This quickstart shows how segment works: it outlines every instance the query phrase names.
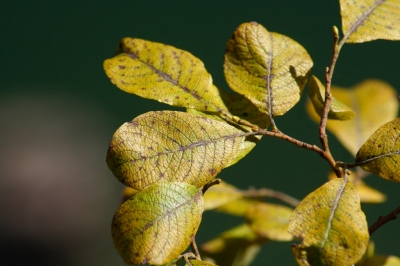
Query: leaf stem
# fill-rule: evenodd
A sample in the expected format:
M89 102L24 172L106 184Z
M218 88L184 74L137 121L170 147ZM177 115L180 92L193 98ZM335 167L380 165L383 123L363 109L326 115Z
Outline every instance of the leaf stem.
M215 185L217 185L221 183L221 179L217 178L218 179L215 179L204 185L202 190L203 196L207 190L211 187Z
M282 192L266 188L262 188L258 189L250 188L250 189L246 191L242 191L245 196L248 197L252 198L267 197L274 198L286 203L294 207L296 207L300 202L301 201L293 197Z
M201 260L200 253L199 253L195 239L195 235L191 235L191 246L193 250L193 252L195 255L197 260Z
M369 234L371 235L379 228L386 223L392 220L395 220L400 213L400 206L393 210L392 212L385 216L380 216L376 222L369 228Z

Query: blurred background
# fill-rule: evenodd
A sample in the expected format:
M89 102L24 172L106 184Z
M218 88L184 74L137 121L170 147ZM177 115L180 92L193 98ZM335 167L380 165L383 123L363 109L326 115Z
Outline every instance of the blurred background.
M111 219L119 205L122 186L107 168L105 161L108 145L114 131L123 123L147 111L172 109L168 106L124 93L111 84L102 68L103 60L113 56L120 39L129 36L165 43L189 51L202 60L217 86L227 89L222 70L224 48L236 27L243 22L257 21L269 30L289 36L305 47L314 61L313 74L323 80L323 70L330 63L332 40L331 25L341 26L338 1L237 1L3 1L0 10L0 245L0 265L125 265L113 247L110 230ZM264 137L251 154L234 166L223 171L218 177L243 189L250 186L272 188L301 199L325 182L330 166L317 155L280 140ZM400 42L375 41L370 43L344 46L336 68L333 83L340 86L349 87L367 78L380 78L399 90ZM306 92L300 103L284 116L276 119L279 128L286 133L306 142L318 144L317 127L304 112ZM374 177L369 177L366 182L385 193L389 197L385 204L363 206L370 224L399 205L399 185ZM218 233L241 223L241 219L220 214L205 213L197 238L199 244L214 237ZM373 234L377 253L400 255L399 233L400 221L392 221ZM270 243L264 246L253 265L295 265L288 243ZM336 159L349 162L353 161L352 156L330 135L331 149Z

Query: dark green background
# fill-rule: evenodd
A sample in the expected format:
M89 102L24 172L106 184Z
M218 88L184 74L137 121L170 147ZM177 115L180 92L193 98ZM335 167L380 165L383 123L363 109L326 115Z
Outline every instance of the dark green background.
M0 78L1 82L0 111L0 170L0 265L124 265L114 249L111 241L110 222L119 202L121 186L107 168L105 162L107 147L113 133L122 123L150 110L172 109L168 106L123 93L112 85L102 70L102 60L113 56L120 39L129 36L165 43L189 51L201 59L219 87L227 89L222 70L224 47L236 27L243 22L257 21L269 30L289 36L304 46L314 60L313 74L323 80L323 69L331 62L331 25L341 26L338 1L234 1L5 1L1 1L0 14ZM244 189L250 186L270 188L283 191L300 199L325 182L329 167L319 156L280 140L265 137L252 153L234 166L223 171L219 177ZM400 42L376 41L370 43L344 46L332 81L337 85L351 86L369 77L383 79L399 90ZM279 128L286 133L309 143L318 143L317 126L310 121L304 112L305 96L300 103L284 116L276 119ZM366 181L388 194L389 201L384 204L363 206L370 223L398 206L400 185L372 177ZM400 255L399 233L400 223L396 220L384 226L373 235L378 253ZM263 249L253 265L294 265L288 243L269 243ZM221 231L240 223L240 219L206 213L197 237L199 243L211 238ZM348 152L342 148L335 138L331 136L330 141L335 158L344 161L353 161Z

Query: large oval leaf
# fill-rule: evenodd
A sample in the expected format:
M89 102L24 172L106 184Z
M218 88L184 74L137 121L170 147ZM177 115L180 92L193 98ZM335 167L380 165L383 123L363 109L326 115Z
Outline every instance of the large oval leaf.
M385 179L397 182L400 182L400 118L398 118L382 126L365 142L356 155L356 162L362 163L361 167L365 170L378 175Z
M204 204L201 190L190 184L174 182L176 183L156 184L138 193L121 205L114 216L112 224L112 234L115 247L124 260L128 264L164 264L178 257L189 245L191 240L191 236L195 234L200 224Z
M341 102L348 106L358 114L353 119L345 121L328 120L327 125L327 129L332 132L347 149L355 156L358 150L369 137L383 124L396 118L399 106L396 90L387 83L379 80L365 80L355 86L350 90L334 86L330 89L333 96ZM310 101L307 106L307 111L312 119L319 123L319 117L316 113Z
M188 52L163 44L139 39L125 38L120 41L119 52L121 53L110 59L105 60L104 67L106 74L117 87L124 91L138 95L145 98L157 100L170 105L196 109L206 111L215 111L226 110L217 88L213 86L211 76L206 70L203 63L197 58Z
M240 25L235 31L232 37L227 44L224 65L224 71L226 79L230 87L235 91L243 95L251 101L263 112L267 113L271 116L282 115L294 106L299 100L313 62L305 49L295 41L281 34L269 32L259 24L253 22Z
M312 75L308 83L308 91L309 97L314 107L316 112L321 116L323 112L325 101L325 86L321 83L317 77L313 76ZM332 100L330 106L328 114L328 119L344 120L348 120L354 118L355 112L332 96Z
M347 42L352 43L359 43L379 39L400 40L400 1L396 0L340 0L340 5L342 21L342 28L345 35L349 35Z
M162 182L182 181L200 187L212 180L221 170L229 164L236 155L244 140L246 134L224 122L221 122L201 116L181 112L164 111L160 112L150 112L142 115L129 122L124 124L116 131L110 144L107 156L107 162L108 166L115 176L124 184L138 190L142 190L152 184Z
M303 242L299 245L295 245L292 249L298 262L302 265L311 265L315 266L322 265L351 265L360 260L366 250L369 238L368 229L365 215L360 208L360 202L357 191L353 184L343 179L337 179L328 182L307 196L295 209L290 219L288 231L295 236L303 238Z

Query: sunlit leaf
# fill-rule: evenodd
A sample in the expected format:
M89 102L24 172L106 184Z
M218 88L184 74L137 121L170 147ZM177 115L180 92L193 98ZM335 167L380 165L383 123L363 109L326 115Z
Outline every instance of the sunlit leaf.
M247 224L243 224L224 232L218 237L203 244L202 244L201 248L204 252L206 257L212 258L218 265L228 265L243 266L250 265L260 250L260 246L266 239L259 238L251 229Z
M243 194L240 190L233 186L225 182L221 182L220 184L210 187L204 195L204 204L205 202L204 208L205 210L209 210L214 209L222 205L226 204L243 196Z
M332 132L347 149L355 156L357 152L364 142L383 124L396 118L397 116L399 105L395 89L388 84L378 80L366 80L349 90L332 86L332 93L336 99L350 107L357 114L353 120L344 121L328 120L327 129ZM319 117L316 113L310 101L307 105L307 111L312 119L319 123Z
M400 182L400 118L399 118L387 123L379 128L364 144L357 153L356 158L356 162L363 163L361 166L364 170L378 175L381 177L391 181Z
M325 99L325 86L319 81L317 77L311 75L308 85L308 91L309 97L314 107L316 112L321 116L323 112ZM344 104L337 100L336 98L332 97L332 99L328 115L328 119L345 120L353 119L356 113Z
M355 181L355 175L356 175L353 171L349 176L349 180L354 183L355 186L359 194L361 204L362 203L381 203L385 201L386 201L386 195L375 189L370 187L366 183L359 179ZM333 180L337 179L336 173L332 172L329 175L329 180Z
M260 110L273 116L282 115L294 106L299 100L311 68L313 63L306 50L296 42L288 37L277 33L268 32L263 26L254 22L242 24L236 29L232 37L227 44L224 63L224 71L226 79L230 87L235 91L243 95L247 98Z
M257 125L261 128L265 129L269 127L270 121L269 116L264 113L260 112L257 107L246 98L240 94L234 93L228 93L222 90L219 90L222 98L230 113L235 116L248 121L255 125ZM230 162L228 166L233 165L249 153L255 146L261 138L261 136L247 136L241 146L235 158ZM219 113L211 112L204 112L193 109L188 109L187 111L194 114L203 115L207 117L221 121L225 121L220 117ZM242 125L238 125L232 124L236 127L245 131L250 131L250 128Z
M218 89L213 85L211 76L206 70L203 63L197 58L188 52L176 48L168 45L139 39L123 38L120 43L118 53L115 57L105 60L104 64L104 68L108 77L117 87L124 91L138 95L142 97L159 101L171 105L207 111L218 111L226 109L219 95Z
M117 178L124 184L137 190L141 190L154 183L164 182L181 181L200 187L212 180L221 170L229 164L236 155L245 137L243 132L226 123L188 113L167 111L151 112L141 115L130 122L124 124L116 131L110 144L107 156L107 164Z
M289 220L293 211L291 208L285 206L260 202L250 206L245 216L252 230L258 235L267 239L277 241L289 241L293 239L293 235L288 232L288 226Z
M138 193L121 205L114 216L112 224L112 234L115 247L124 260L128 264L165 264L179 256L188 246L191 240L191 236L196 234L201 220L204 204L201 190L191 185L184 183L175 182L154 185Z
M303 263L299 265L311 265L315 266L320 265L351 265L360 260L366 249L368 243L369 237L368 229L365 215L360 208L360 202L357 191L353 184L350 182L345 183L345 179L342 178L330 181L308 195L295 209L290 220L288 231L295 236L303 238L303 242L292 247L296 260Z
M396 40L400 40L400 1L396 0L340 0L340 5L342 21L342 27L344 35L350 35L347 42L352 43L359 43L379 39Z

